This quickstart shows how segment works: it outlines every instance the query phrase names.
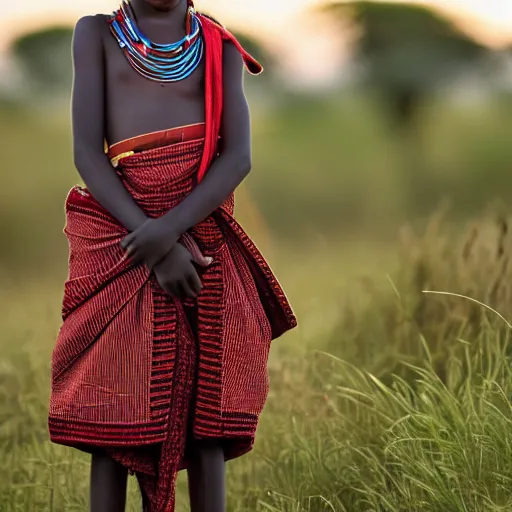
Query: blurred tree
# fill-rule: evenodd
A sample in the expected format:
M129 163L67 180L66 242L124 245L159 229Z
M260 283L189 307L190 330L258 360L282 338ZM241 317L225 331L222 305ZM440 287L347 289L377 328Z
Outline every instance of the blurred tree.
M489 53L488 49L474 40L457 27L452 21L440 13L425 6L396 2L365 1L345 2L336 0L324 8L334 19L342 23L344 28L351 27L356 35L353 41L355 58L362 63L364 82L377 93L387 111L388 117L401 136L395 141L399 144L399 153L401 157L401 184L404 188L404 213L431 209L433 200L439 188L435 186L433 175L427 172L420 131L419 116L420 109L427 98L438 86L453 79L460 73L476 66Z
M270 54L262 44L256 39L244 33L237 32L233 32L240 43L251 55L263 65L265 73L268 76L272 75L272 72L275 67L274 56Z
M236 30L226 27L237 39L245 50L249 52L252 56L262 64L266 72L274 67L274 59L259 40L245 33L242 33ZM209 17L218 23L222 25L222 20L218 19L205 10L200 11L208 17Z
M345 23L349 21L354 24L359 35L355 42L355 53L365 66L367 83L375 88L382 96L389 108L393 119L399 127L412 128L422 101L435 87L469 65L473 65L477 59L487 53L486 48L464 33L448 19L439 13L427 7L402 3L367 1L336 2L325 7L327 12Z
M57 26L24 35L15 40L12 44L12 54L18 62L28 84L32 90L44 93L60 93L71 88L72 74L71 45L73 28L64 26Z
M33 90L43 92L59 93L70 89L72 81L72 70L71 47L73 32L72 27L54 27L24 35L15 40L12 45L12 54L19 64L26 81ZM245 34L236 32L236 36L244 47L258 60L265 66L265 75L270 78L274 65L273 56L254 38Z

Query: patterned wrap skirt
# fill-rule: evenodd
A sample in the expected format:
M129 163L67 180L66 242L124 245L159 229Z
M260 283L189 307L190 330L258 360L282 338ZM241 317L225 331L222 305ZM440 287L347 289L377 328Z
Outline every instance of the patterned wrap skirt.
M179 239L198 261L209 256L211 263L199 271L204 288L196 300L178 300L166 294L146 265L133 265L120 246L120 242L128 233L85 189L77 186L70 191L65 203L66 219L65 233L69 243L69 271L64 292L61 326L52 359L52 384L49 417L49 432L53 442L89 451L105 450L137 476L150 511L165 512L174 510L174 489L176 473L188 465L188 447L191 440L218 440L224 447L226 460L245 454L252 448L258 423L269 389L267 362L271 341L296 326L296 320L282 288L257 248L233 217L234 200L232 196L217 210ZM193 125L130 140L110 149L109 154L124 184L141 208L152 218L164 215L186 197L195 187L204 144L204 125Z

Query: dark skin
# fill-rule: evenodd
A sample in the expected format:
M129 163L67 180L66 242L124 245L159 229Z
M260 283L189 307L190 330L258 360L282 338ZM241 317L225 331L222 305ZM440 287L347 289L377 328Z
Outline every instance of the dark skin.
M204 121L204 67L200 66L188 79L176 83L163 84L147 80L132 69L109 30L106 15L82 17L76 25L73 44L74 74L72 113L75 164L90 193L130 233L121 243L136 264L148 265L165 291L176 297L196 297L201 289L201 282L188 250L177 242L180 236L214 212L249 173L251 165L250 123L248 106L243 89L243 60L232 44L226 44L224 55L224 106L221 133L223 140L222 152L212 165L204 179L177 207L158 219L149 218L135 202L115 172L103 150L104 138L110 144L142 134ZM224 454L220 444L197 444L189 474L189 484L192 512L221 512L225 511ZM156 43L168 43L181 39L185 34L186 0L131 0L141 30ZM106 455L93 455L91 474L91 512L121 512L125 509L127 473L125 469Z

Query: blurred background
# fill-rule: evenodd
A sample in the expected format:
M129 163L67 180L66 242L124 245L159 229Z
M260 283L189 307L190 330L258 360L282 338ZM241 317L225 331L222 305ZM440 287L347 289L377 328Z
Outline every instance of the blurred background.
M481 371L508 396L508 318L512 318L509 282L509 198L512 194L512 3L508 0L440 0L407 2L302 0L196 0L198 9L213 15L234 32L266 68L263 76L245 78L253 122L253 172L238 192L237 216L267 257L288 294L299 319L300 328L274 344L270 365L273 386L255 454L235 463L230 486L230 510L430 510L511 510L512 457L501 454L497 443L509 438L510 409L492 420L504 425L488 443L495 456L464 481L449 479L474 467L458 455L475 445L467 430L470 412L482 421L495 410L475 409L473 398L483 392L474 372ZM63 205L68 189L81 180L73 167L69 107L72 72L70 47L74 23L81 15L115 10L116 1L98 0L76 3L61 0L4 2L0 6L0 138L2 147L0 201L0 455L4 463L0 480L0 510L87 510L87 458L47 443L46 422L50 357L60 321L60 308L67 261ZM386 437L393 422L422 410L422 415L440 422L434 430L456 429L459 447L439 445L436 453L450 452L440 479L432 477L433 458L402 442L400 454L390 455L396 439ZM439 394L418 406L417 380L426 379ZM448 407L453 416L457 403L473 403L473 410L458 409L458 422L441 408ZM421 437L417 426L404 429L401 439ZM393 408L398 395L412 407L407 411ZM389 458L400 465L400 478L390 475ZM424 291L454 293L474 300L429 294ZM410 392L394 386L399 377ZM374 410L358 403L363 395ZM130 510L137 510L134 488ZM432 373L416 374L411 365Z

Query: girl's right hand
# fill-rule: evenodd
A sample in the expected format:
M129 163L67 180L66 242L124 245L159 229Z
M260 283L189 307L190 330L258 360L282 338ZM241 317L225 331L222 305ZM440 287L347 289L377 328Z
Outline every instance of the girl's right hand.
M202 287L201 280L194 264L204 267L208 266L210 260L195 261L190 251L178 242L167 254L160 262L153 267L154 272L158 282L164 291L176 298L180 299L191 298L196 298L201 291Z

